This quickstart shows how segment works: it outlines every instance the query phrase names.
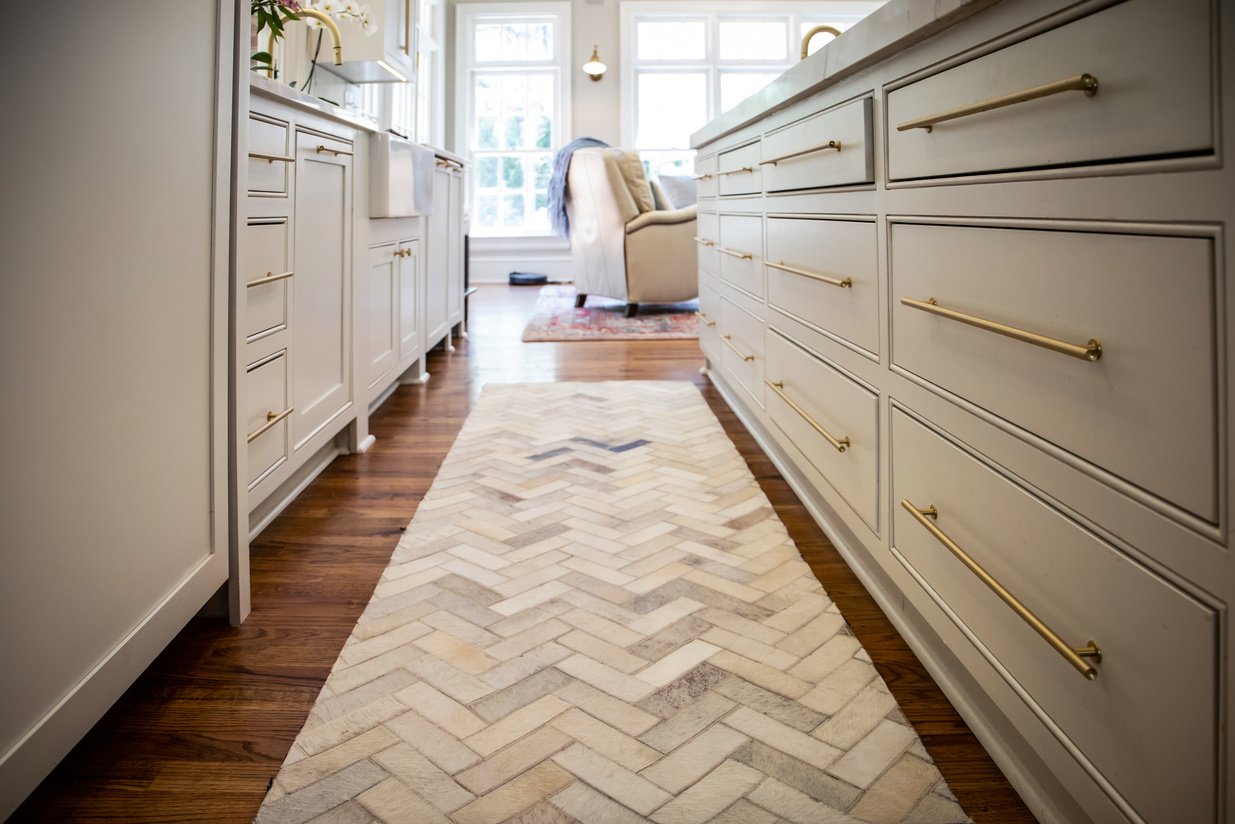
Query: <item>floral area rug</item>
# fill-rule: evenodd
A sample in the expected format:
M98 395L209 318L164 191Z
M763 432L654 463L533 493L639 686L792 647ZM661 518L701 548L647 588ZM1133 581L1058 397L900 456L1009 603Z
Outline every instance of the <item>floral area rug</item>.
M668 304L641 304L635 318L624 317L625 304L621 301L590 295L584 307L576 309L574 305L576 292L572 286L549 285L542 289L533 316L525 328L522 337L524 342L541 341L675 339L698 338L697 301Z

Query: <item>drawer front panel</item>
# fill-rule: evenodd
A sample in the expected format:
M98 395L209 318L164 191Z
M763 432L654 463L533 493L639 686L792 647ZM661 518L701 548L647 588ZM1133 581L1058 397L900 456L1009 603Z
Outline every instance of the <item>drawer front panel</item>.
M787 314L841 338L872 353L879 353L877 226L872 222L768 217L767 222L767 250L765 260L769 304Z
M768 192L870 183L874 181L872 99L866 98L815 115L764 136L761 145L762 183Z
M247 368L245 382L247 413L245 423L248 446L248 485L251 490L264 478L286 460L288 452L288 409L287 360L286 349Z
M718 329L722 353L722 363L728 373L732 375L751 396L760 407L764 407L764 325L761 320L725 298L721 296Z
M738 195L759 193L761 189L760 145L756 142L718 155L718 168L717 172L719 195Z
M288 191L289 170L294 162L289 141L289 129L287 123L270 118L251 115L248 122L248 190L250 194L265 195L286 195ZM254 157L262 154L266 157Z
M766 378L773 386L764 386L768 415L872 531L878 533L878 396L854 381L829 364L770 330L766 337L767 357Z
M1215 809L1217 729L1216 697L1218 633L1216 612L1181 591L896 408L892 413L893 547L1007 673L1082 752L1147 821L1212 821ZM903 498L919 508L936 507L932 523L1071 647L1082 647L1094 640L1102 652L1095 680L1087 680L901 505Z
M721 279L758 298L764 296L762 218L756 215L735 215L721 214L719 218L720 237L717 249L719 256L719 272Z
M892 327L893 363L1002 417L1213 523L1218 518L1217 351L1214 311L1214 249L1210 239L1141 235L891 223ZM1084 347L1091 338L1101 343L1101 356L1093 363L901 303L903 299L935 300L939 306Z
M1164 3L1153 0L1131 0L888 93L888 171L892 180L1140 158L1213 150L1210 25L1208 2L1197 0ZM935 125L930 129L897 127L1083 74L1097 78L1097 93L1072 90L967 115Z
M719 235L719 222L718 217L715 213L703 212L697 212L697 232L696 241L699 267L710 273L719 273L719 254L717 250Z
M715 154L696 158L695 169L695 174L698 184L698 195L700 199L707 198L715 198L718 193L717 162L717 157Z
M258 337L288 327L288 290L293 279L291 272L289 226L287 219L251 220L246 227L242 247L241 276L246 284L243 326L247 341Z

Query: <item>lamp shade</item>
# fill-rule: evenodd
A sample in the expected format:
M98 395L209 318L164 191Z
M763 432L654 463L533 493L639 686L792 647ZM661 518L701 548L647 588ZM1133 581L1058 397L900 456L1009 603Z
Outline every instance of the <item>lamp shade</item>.
M598 46L594 46L593 53L587 62L582 65L582 70L594 81L599 81L607 69L606 65L600 60L598 52Z

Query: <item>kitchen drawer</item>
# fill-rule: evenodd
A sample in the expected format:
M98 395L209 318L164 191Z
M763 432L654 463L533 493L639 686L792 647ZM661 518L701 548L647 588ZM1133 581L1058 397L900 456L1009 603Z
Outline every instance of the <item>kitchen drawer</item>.
M752 397L759 406L763 408L764 388L764 326L763 321L722 296L720 300L720 315L717 328L722 346L722 363L728 373L733 376Z
M720 298L715 284L708 278L701 278L699 284L699 293L698 326L701 348L714 365L719 364L722 358L722 346L718 331L718 320L720 316Z
M765 397L768 415L795 446L872 531L878 534L878 395L844 374L835 367L770 329L766 336Z
M248 487L250 491L286 460L288 453L288 417L292 411L288 404L288 375L286 350L282 350L249 366L246 370L245 383L247 413L245 423L248 454Z
M289 170L295 160L289 145L289 127L287 122L251 112L248 123L248 194L263 196L286 196L288 192Z
M711 273L719 273L719 254L717 250L717 243L719 236L719 222L718 217L715 213L703 212L697 212L697 220L695 241L697 245L698 261L700 268Z
M1017 688L1058 737L1077 746L1083 767L1110 782L1146 822L1215 821L1220 718L1218 712L1218 616L1215 611L1150 571L1035 496L933 432L897 407L892 412L893 550L985 656ZM922 524L938 529L1073 649L1096 641L1102 660L1077 659L1097 672L1089 681ZM922 509L934 507L937 515L916 520L901 501Z
M245 229L241 251L241 276L246 285L243 329L247 342L288 327L289 288L293 274L290 259L289 223L286 218L250 219Z
M719 194L723 196L756 194L761 191L760 150L759 142L755 142L739 148L720 153L717 160L717 173Z
M877 252L878 237L876 223L867 221L767 217L766 261L768 304L790 316L875 354L879 353L878 275Z
M714 198L718 195L717 174L717 159L716 154L697 157L695 163L695 178L698 184L698 196L701 201L706 198Z
M1210 4L1205 0L1131 0L889 92L887 99L889 176L892 180L1114 161L1213 151ZM1086 74L1097 79L1097 94L1074 90L983 111L983 102ZM925 129L906 126L967 107L978 110Z
M872 99L866 97L811 116L765 135L761 144L761 175L764 188L769 192L871 183L874 179L872 112Z
M721 279L760 299L764 296L763 259L762 217L758 215L740 215L720 214L719 219L719 272Z
M1215 314L1215 250L1210 238L964 226L926 225L890 222L893 365L919 376L1208 521L1218 522L1219 437L1216 429L1218 356ZM1092 362L930 312L932 299L941 307L1066 343L1080 356L1094 338L1101 344L1100 357Z

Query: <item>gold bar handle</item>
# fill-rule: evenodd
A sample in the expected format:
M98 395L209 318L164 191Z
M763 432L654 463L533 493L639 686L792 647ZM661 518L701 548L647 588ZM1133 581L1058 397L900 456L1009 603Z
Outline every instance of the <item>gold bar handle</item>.
M777 263L765 262L766 266L802 276L843 288L852 288L853 282L852 277L846 277L842 279L838 279L787 265L783 260Z
M694 239L695 242L706 247L714 247L716 242L707 239L695 236Z
M290 415L294 411L294 407L289 407L279 414L272 410L267 412L267 421L258 429L247 435L246 443L251 443Z
M732 336L723 334L722 339L744 362L751 362L755 360L755 355L743 353L732 341Z
M720 172L719 173L720 176L725 176L748 173L752 173L754 171L753 167L745 166L738 169Z
M729 249L722 247L718 247L717 249L720 253L743 260L749 260L753 259L753 254Z
M907 499L902 499L901 505L915 520L943 545L1005 603L1027 623L1087 679L1094 680L1097 676L1097 670L1084 659L1089 658L1101 663L1101 650L1093 640L1089 640L1086 646L1074 648L1053 631L949 537L932 521L938 517L938 511L933 505L922 510Z
M320 144L315 147L315 152L319 154L326 153L330 153L335 156L353 156L352 152L335 149Z
M834 447L838 452L843 453L852 445L848 436L838 439L829 432L788 396L784 391L784 381L772 381L765 379L765 383L795 412L807 422L811 427Z
M934 125L956 119L1069 91L1082 91L1088 97L1092 97L1097 93L1099 86L1098 79L1087 73L994 98L989 99L925 117L899 124L896 130L901 131L921 128L931 133Z
M717 322L713 320L707 315L700 310L697 314L704 322L707 327L715 327Z
M296 159L294 156L277 155L257 152L248 152L248 157L252 159L265 160L269 163L277 162L290 163L294 163Z
M781 156L773 159L761 161L759 165L776 165L781 162L828 150L835 150L839 153L842 149L842 145L841 141L829 140L826 144L802 150Z
M1095 362L1100 359L1103 350L1099 340L1092 338L1085 344L1074 344L1013 327L1004 324L943 307L938 305L934 297L925 301L909 298L902 298L901 303L906 306L924 311L1048 349L1052 351L1090 362Z
M715 176L711 173L704 173L706 174L694 175L692 179L698 181L710 179Z
M250 288L290 278L294 275L294 271L288 271L280 274L275 274L271 272L267 272L265 277L246 282L246 288Z

